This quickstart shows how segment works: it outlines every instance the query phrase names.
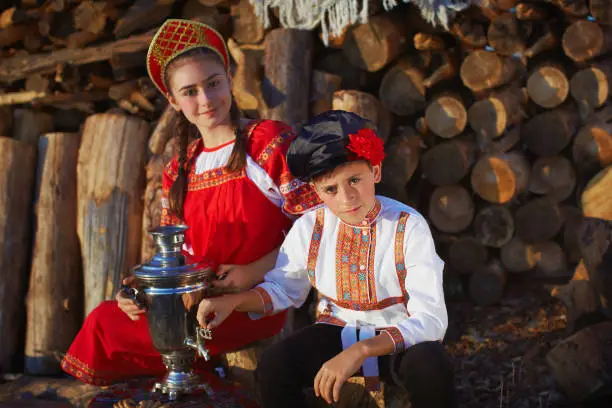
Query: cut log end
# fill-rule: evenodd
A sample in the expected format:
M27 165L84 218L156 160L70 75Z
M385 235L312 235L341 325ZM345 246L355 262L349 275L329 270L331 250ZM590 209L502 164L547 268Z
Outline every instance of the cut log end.
M568 79L563 70L558 67L546 65L536 69L529 77L527 83L527 88L530 98L539 105L545 108L552 109L562 104L567 98L570 87Z
M470 277L469 288L469 292L471 299L481 306L489 306L498 303L502 298L506 284L507 274L499 262L491 262L490 264L478 270Z
M578 133L573 143L572 152L573 160L577 167L583 171L588 172L604 168L612 163L612 133L610 133L611 127L603 124L586 124Z
M514 220L511 213L506 207L500 206L487 206L478 212L474 219L473 227L476 237L482 245L496 248L500 248L509 242L512 238L514 234Z
M591 109L595 109L600 107L610 98L612 85L612 62L611 60L609 70L605 70L599 67L594 66L578 71L572 78L570 82L570 92L573 98L580 103L584 104Z
M456 140L453 140L440 144L430 149L423 155L422 160L423 174L430 182L436 185L450 185L458 183L468 173L473 161L473 146L468 143Z
M609 221L612 221L612 202L610 199L610 192L612 188L612 165L600 171L587 185L581 196L581 206L585 217L597 218Z
M516 212L516 228L517 236L527 243L538 243L550 240L560 231L564 220L563 215L558 205L549 199L541 198L530 201L519 208Z
M501 204L507 203L512 199L526 187L529 174L529 170L528 165L525 159L516 154L496 154L484 156L477 162L472 171L471 178L472 189L482 198L492 203Z
M436 188L431 197L428 213L435 227L442 232L451 233L456 233L466 229L470 224L474 215L474 203L467 190L462 187L457 185L451 186L444 186Z
M408 116L414 114L425 107L426 104L424 80L423 73L416 67L407 60L401 60L385 74L380 85L379 94L382 104L391 112L401 116Z
M533 164L529 186L529 190L536 194L543 195L555 202L561 202L568 198L572 193L576 184L576 174L570 161L562 156L552 156L554 157L538 158Z
M453 95L442 95L434 99L428 106L425 112L425 121L430 124L430 129L437 135L444 138L452 138L463 132L467 123L467 112L464 104L460 97Z
M609 50L610 46L609 38L609 33L605 33L603 27L596 23L586 20L578 20L572 24L565 30L562 40L562 46L564 51L567 56L576 62L583 62L603 54Z
M484 266L488 258L488 249L478 241L475 237L470 236L466 236L458 239L452 243L449 249L448 260L449 264L459 272L469 274L473 273L480 268Z

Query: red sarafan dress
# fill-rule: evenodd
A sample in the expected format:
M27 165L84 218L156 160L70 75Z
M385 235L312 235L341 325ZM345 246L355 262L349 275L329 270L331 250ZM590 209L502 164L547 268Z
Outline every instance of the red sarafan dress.
M263 120L250 122L245 128L247 135L247 165L242 172L230 173L225 168L233 148L233 142L209 150L204 148L200 138L188 147L187 159L189 164L188 189L184 206L184 221L189 227L186 233L185 251L197 258L202 258L214 264L248 264L266 255L280 246L294 218L304 211L320 204L312 188L291 176L284 158L293 134L289 127L279 121ZM132 377L150 375L161 375L166 371L159 354L152 345L146 315L134 322L117 307L117 301L105 301L90 313L61 363L63 370L87 383L105 385ZM245 313L235 312L213 332L213 340L206 343L212 355L231 351L263 338L271 337L280 331L285 321L284 313L252 321ZM167 193L177 175L178 164L176 157L167 165L163 180L162 225L182 222L169 213Z

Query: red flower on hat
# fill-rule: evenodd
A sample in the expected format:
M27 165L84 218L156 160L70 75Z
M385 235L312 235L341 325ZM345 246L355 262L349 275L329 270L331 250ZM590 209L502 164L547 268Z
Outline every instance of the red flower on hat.
M360 129L357 134L349 134L349 142L346 148L362 159L364 159L370 162L373 166L378 165L382 162L385 156L383 142L372 129L366 129Z

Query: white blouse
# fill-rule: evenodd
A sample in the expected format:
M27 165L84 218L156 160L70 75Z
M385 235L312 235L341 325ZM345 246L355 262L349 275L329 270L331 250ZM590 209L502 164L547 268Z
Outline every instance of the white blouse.
M261 296L266 314L272 314L291 307L300 307L304 302L312 285L322 295L317 307L319 313L318 322L361 328L366 327L388 333L394 341L396 353L418 343L441 340L444 336L448 322L442 284L444 263L437 255L429 228L424 218L412 208L389 198L378 196L376 205L359 225L348 225L335 216L326 206L307 212L295 222L280 250L275 269L267 273L264 282L253 289Z

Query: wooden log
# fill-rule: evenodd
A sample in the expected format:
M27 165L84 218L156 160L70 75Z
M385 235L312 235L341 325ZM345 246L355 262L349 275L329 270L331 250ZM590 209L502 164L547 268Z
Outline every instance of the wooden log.
M580 63L602 55L612 50L612 30L599 25L597 23L586 20L578 20L569 26L565 31L563 35L562 42L563 50L567 56L576 62Z
M310 106L311 115L316 115L332 109L333 101L333 96L335 92L341 90L342 78L338 75L318 70L313 70L312 75Z
M382 104L391 112L400 116L408 116L414 114L424 108L426 103L424 80L423 72L409 58L404 58L397 62L384 76L380 84L379 94Z
M487 39L485 29L483 25L468 17L466 13L460 13L452 23L449 31L458 41L464 49L468 50L483 49L487 44Z
M475 92L479 92L494 88L509 83L516 75L519 64L517 60L510 58L503 58L494 53L483 50L477 50L472 52L463 60L460 70L460 75L464 85Z
M181 15L182 18L201 22L206 24L215 29L225 38L231 37L232 33L232 23L231 16L228 11L228 7L220 8L203 4L198 0L187 0L182 8Z
M471 223L473 219L475 210L474 203L467 190L459 185L445 186L437 187L431 196L428 213L433 225L440 231L447 233L457 233L466 229Z
M15 110L14 115L13 138L20 141L38 145L38 139L42 134L52 132L54 129L54 125L53 116L44 112L27 109L19 108Z
M159 118L151 135L148 143L149 149L153 155L159 155L163 153L168 142L173 134L173 130L180 114L168 104Z
M385 143L388 139L392 128L392 117L386 109L376 97L368 93L356 90L340 90L333 93L332 108L335 110L343 110L354 113L373 122L376 126L378 135L382 138Z
M426 151L422 157L422 167L423 175L433 184L439 186L457 184L461 179L467 175L474 161L474 145L466 141L453 139L442 143Z
M574 264L582 259L582 254L580 250L579 239L578 233L584 219L581 209L575 206L567 204L560 207L564 218L563 233L563 245L569 262Z
M584 217L589 217L598 218L606 220L612 220L612 189L612 165L609 165L598 173L594 178L589 181L581 196L581 205Z
M525 144L530 151L540 156L553 156L559 154L570 142L578 130L580 123L580 117L576 109L571 106L562 106L552 110L546 111L533 117L522 127L521 136ZM541 131L546 128L546 132Z
M571 21L575 21L578 19L586 18L589 12L586 1L582 0L547 0L559 8L564 13L567 20Z
M467 235L457 239L450 245L448 255L448 263L460 273L470 274L485 266L489 256L487 247L483 245L480 241L473 236Z
M538 243L551 240L560 230L563 224L564 219L561 210L557 204L550 200L545 198L539 198L528 202L517 209L515 216L516 218L516 230L517 236L527 243Z
M31 244L32 210L31 206L35 181L36 149L32 145L0 136L0 206L3 210L0 214L0 268L2 275L0 282L0 303L0 330L3 334L0 338L0 372L11 372L15 367L13 357L20 355L25 319L25 307L24 298L28 273Z
M455 57L450 53L445 51L443 52L436 52L435 54L441 61L439 65L434 69L432 73L423 80L423 84L426 88L430 88L446 80L454 79L458 73L459 67Z
M608 0L589 0L589 8L591 16L600 24L607 26L612 25L612 3Z
M584 263L593 286L597 293L602 305L602 310L608 319L612 318L612 249L611 241L612 233L612 224L609 220L590 218L586 218L583 222L579 230L579 237L580 247L583 257Z
M82 33L89 33L93 35L93 38L98 38L104 31L106 24L108 15L107 10L108 5L103 2L84 1L72 10L74 20L75 28Z
M523 273L532 270L536 264L536 254L533 246L524 242L516 236L501 248L500 253L500 259L505 269L512 273Z
M531 99L538 105L548 109L554 108L562 104L568 97L570 88L570 84L565 71L560 65L551 63L545 63L535 68L531 73L527 81L527 91Z
M492 142L486 140L482 142L486 144L485 148L481 147L481 151L484 153L505 153L511 150L520 140L520 124L510 130L503 136Z
M291 126L303 124L308 120L308 111L309 105L311 64L313 53L313 46L312 33L308 31L291 29L273 29L266 35L264 68L265 74L262 89L264 99L268 108L265 117L283 121Z
M559 37L556 33L550 26L547 22L540 21L541 33L538 37L536 41L524 51L523 56L528 59L533 57L546 51L552 50L557 47L560 42Z
M524 107L527 102L527 94L524 89L512 85L507 88L493 94L489 97L476 102L468 109L468 120L472 128L486 141L499 137L511 126L521 123L526 116Z
M115 53L120 52L132 52L146 50L153 36L153 33L145 33L113 42L89 47L82 49L61 49L49 53L29 55L18 55L0 60L0 81L5 82L11 82L28 77L28 76L36 73L45 74L54 72L58 64L62 64L69 63L77 66L107 60Z
M485 200L492 203L501 204L509 202L524 190L528 184L530 170L529 165L525 157L517 152L512 152L508 153L498 153L486 155L480 158L474 167L471 174L471 184L473 191Z
M611 164L612 164L612 124L601 121L595 121L585 125L578 131L572 147L572 154L573 160L577 168L583 172L590 172L599 170Z
M77 172L78 190L78 232L81 243L84 270L85 298L85 313L87 314L103 300L113 298L120 285L121 280L139 260L140 254L142 219L142 197L144 190L144 169L146 154L146 146L149 130L146 121L133 117L110 114L97 114L89 117L85 122L81 147L79 153ZM120 152L131 152L127 156Z
M174 0L159 0L155 1L145 0L136 0L134 3L122 17L117 20L113 32L117 38L124 38L136 31L150 28L162 22L171 15Z
M375 72L380 70L402 53L405 49L407 43L404 23L392 18L388 15L379 15L370 17L367 23L357 25L350 29L343 44L342 50L352 64L357 67L371 72Z
M463 132L467 124L468 116L464 102L461 96L455 93L444 93L433 98L425 110L425 119L429 126L432 132L441 137L447 139L453 138Z
M518 237L514 237L511 241L502 247L500 251L500 258L504 268L513 273L523 273L534 270L539 277L552 278L567 277L569 271L565 254L560 245L555 242L551 241L533 244L526 243Z
M35 16L28 12L23 10L16 7L11 7L6 9L0 13L0 29L5 29L13 25L32 21Z
M404 127L401 132L387 143L385 150L386 154L382 168L382 183L390 195L396 199L403 202L407 202L408 198L406 190L406 185L413 175L417 168L419 163L421 144L421 138L412 127Z
M570 95L577 101L583 112L590 113L595 109L600 107L609 100L612 95L611 89L612 87L612 59L596 62L589 67L576 72L572 77L570 83Z
M520 22L512 12L506 12L494 18L488 28L487 35L489 45L494 48L497 54L505 56L511 56L517 54L522 54L526 48L525 41L529 34L526 29L525 24Z
M546 356L546 361L556 382L567 396L573 401L583 401L593 394L598 393L605 395L611 386L612 368L608 362L612 351L612 321L606 321L585 328L557 344ZM601 401L601 406L605 406L605 402Z
M469 284L469 292L470 298L480 306L490 306L496 304L502 299L506 284L507 278L507 273L503 268L499 261L495 260L474 272L470 277Z
M367 84L368 75L366 71L356 67L349 63L348 59L345 54L339 51L335 51L317 58L313 62L313 69L322 71L337 75L342 78L341 88L346 89L363 89Z
M9 47L20 41L22 41L29 33L33 31L35 26L31 24L20 24L18 25L12 25L0 31L0 48Z
M549 14L548 9L540 5L528 2L519 2L516 6L515 15L518 20L525 21L532 21L543 20L547 18Z
M264 38L265 31L262 22L255 14L253 6L249 0L240 0L236 3L231 5L230 14L232 18L233 24L232 38L239 44L255 44L261 42Z
M263 69L261 65L261 59L263 55L263 45L255 49L241 48L231 37L227 43L229 51L237 65L236 70L233 76L232 87L232 92L238 106L241 110L252 114L264 109L263 96L261 90L261 78Z
M415 48L419 51L444 51L446 47L445 41L441 36L428 33L419 32L413 36L413 43Z
M31 374L40 375L59 374L61 370L56 355L67 350L81 326L83 314L83 287L80 250L76 226L76 206L77 202L76 181L76 173L80 134L53 133L44 135L39 141L38 154L41 176L36 207L36 231L29 289L27 297L27 324L25 354L25 371Z
M511 240L514 234L515 227L512 215L506 207L498 205L490 205L481 209L474 218L473 227L476 239L483 245L495 248L501 248Z
M542 157L537 159L533 164L528 188L533 193L546 196L549 199L555 202L560 202L570 197L576 185L576 174L571 162L563 156L553 156L551 157Z
M13 123L13 111L11 107L7 106L2 106L4 107L0 107L0 136L10 137L12 133Z

